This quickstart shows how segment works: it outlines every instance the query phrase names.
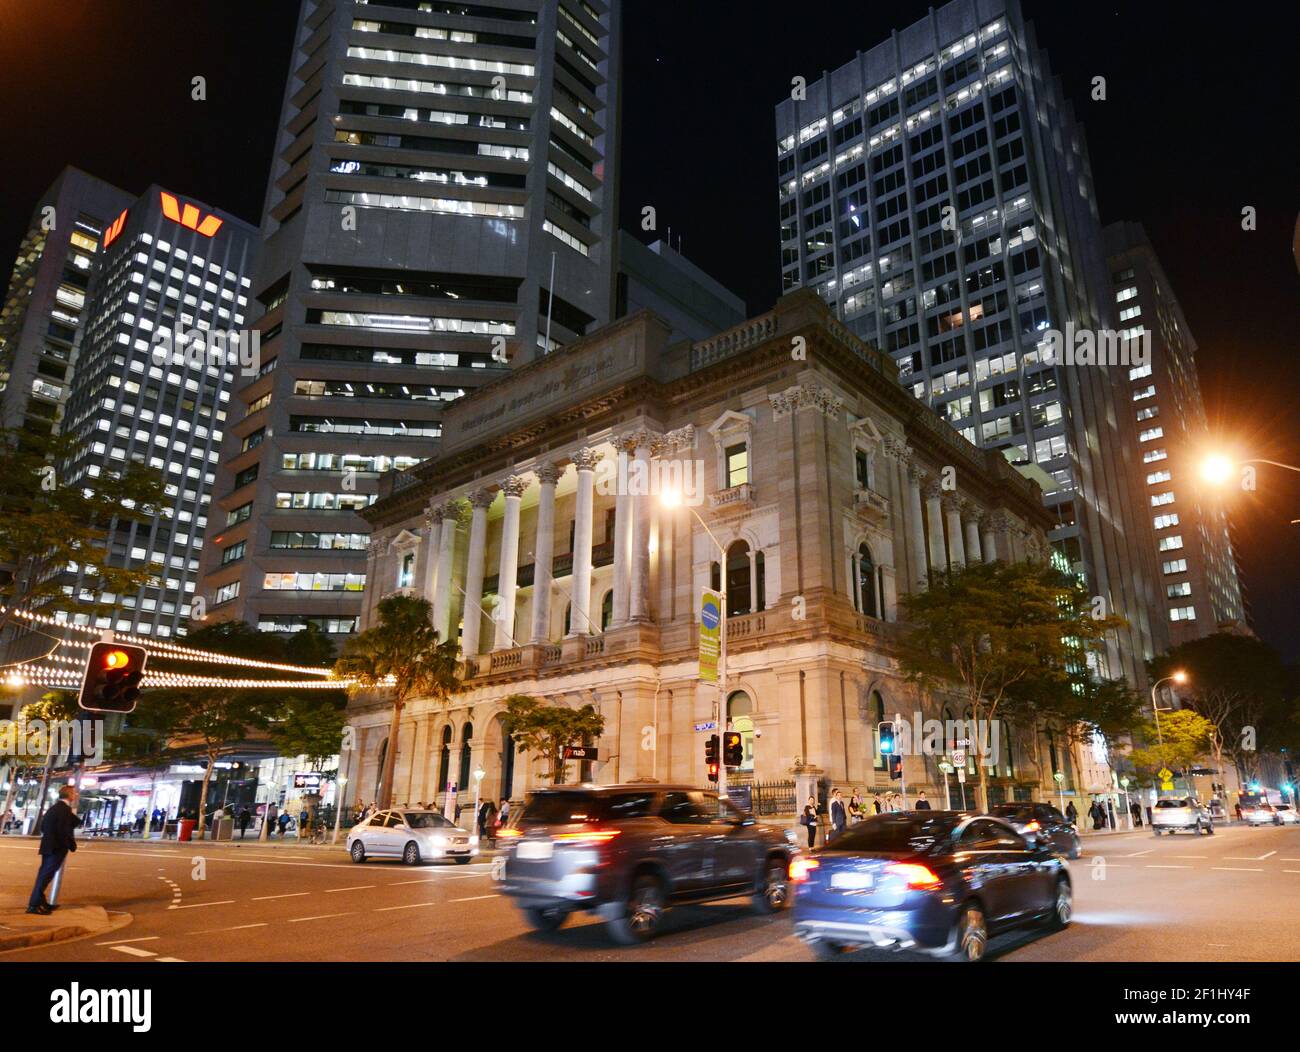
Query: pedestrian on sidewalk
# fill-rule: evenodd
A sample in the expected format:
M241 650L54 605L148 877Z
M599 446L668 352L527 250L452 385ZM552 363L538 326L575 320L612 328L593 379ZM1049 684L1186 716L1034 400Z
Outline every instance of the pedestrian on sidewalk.
M1133 819L1135 827L1141 827L1143 823L1141 806L1137 800L1133 800L1130 804L1130 813Z
M281 811L278 818L280 836L283 840L287 835L288 827L291 821L291 817L287 811Z
M49 915L55 907L50 905L45 897L45 890L63 865L69 853L76 851L75 830L83 823L76 813L78 791L74 786L66 785L59 790L57 802L46 812L41 823L41 841L38 849L41 856L41 863L28 904L27 914Z
M828 843L842 834L847 824L847 811L840 790L835 789L832 794L829 813L831 829L828 834Z
M1065 810L1065 815L1070 824L1077 825L1078 817L1078 812L1072 799L1068 803Z
M810 796L799 821L806 827L807 832L808 848L813 849L815 845L817 830L817 814L814 799Z
M264 823L267 827L268 839L274 836L277 828L277 807L272 803L267 805L264 818Z
M245 838L246 831L251 822L251 812L246 805L242 810L239 817L239 825L241 836L241 840Z
M1113 830L1118 828L1113 799L1107 798L1106 803L1106 810L1108 818L1109 826Z
M914 806L914 810L931 810L932 808L928 800L924 791L919 791Z
M490 835L494 830L494 823L495 807L492 800L484 800L481 805L477 817L477 825L478 835L480 840L490 839Z

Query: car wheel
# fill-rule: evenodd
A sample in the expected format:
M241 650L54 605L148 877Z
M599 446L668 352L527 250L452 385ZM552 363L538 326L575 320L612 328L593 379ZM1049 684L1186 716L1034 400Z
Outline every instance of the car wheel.
M413 841L407 843L403 852L402 859L404 864L413 866L418 865L421 861L418 845Z
M1153 835L1158 838L1161 834L1161 830L1153 828Z
M956 943L953 953L958 959L970 962L977 962L983 959L987 950L988 934L987 922L980 906L975 903L968 903L963 909L957 923L957 932Z
M1062 930L1068 926L1072 917L1072 888L1070 882L1064 879L1058 879L1056 887L1053 906L1047 920L1047 926L1052 930Z
M608 930L615 941L625 945L635 945L649 941L657 932L661 924L664 910L664 893L660 880L653 875L645 874L635 879L622 915L607 922Z
M526 920L531 927L538 932L547 933L556 931L564 924L568 916L568 911L561 908L525 908L523 912Z
M818 960L829 961L840 959L850 948L835 941L819 939L811 943L811 949Z
M1076 834L1072 841L1071 849L1067 857L1072 860L1078 860L1082 855L1082 849L1081 840Z
M366 862L366 855L363 843L358 839L351 844L350 852L350 856L353 862L358 864Z
M1206 835L1214 835L1214 830L1213 823L1211 822L1206 824Z
M467 864L471 861L471 857L467 856L460 857L456 857L455 862L462 865Z
M778 912L784 908L788 901L788 869L778 860L769 860L763 883L753 896L752 901L754 912L761 914L769 914Z

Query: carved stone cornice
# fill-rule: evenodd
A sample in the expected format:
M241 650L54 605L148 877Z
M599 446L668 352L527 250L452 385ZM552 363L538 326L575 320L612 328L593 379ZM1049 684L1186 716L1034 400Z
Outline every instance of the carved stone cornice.
M640 449L652 449L654 443L662 436L645 428L639 428L613 438L613 444L620 453L625 453L629 457L635 457Z
M913 454L912 449L907 445L906 441L892 435L884 435L882 443L882 449L885 456L902 464L908 464Z
M955 492L948 491L941 495L941 504L946 512L955 512L960 515L966 502Z
M908 465L908 477L911 483L922 489L924 488L929 477L929 473L922 468L914 461L910 461Z
M691 424L658 436L651 442L651 453L655 458L694 450L696 439L695 425Z
M461 501L454 500L448 500L438 505L435 512L439 520L443 522L448 521L459 522L463 511L463 505Z
M507 498L512 498L517 499L521 498L528 487L528 480L524 477L516 475L510 475L500 483L500 488Z
M1000 509L991 513L987 516L988 528L999 534L1010 534L1015 527L1014 519L1005 511Z

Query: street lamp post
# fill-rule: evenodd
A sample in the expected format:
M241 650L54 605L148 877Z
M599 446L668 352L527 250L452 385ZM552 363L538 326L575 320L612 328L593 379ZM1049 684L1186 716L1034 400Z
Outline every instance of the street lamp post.
M1167 682L1173 682L1181 685L1187 681L1187 674L1179 669L1167 677L1157 680L1151 689L1152 706L1159 747L1163 750L1163 738L1159 716L1161 710L1158 704L1157 693L1160 686ZM1190 776L1185 776L1188 783L1189 793L1191 790Z
M480 804L480 797L481 783L486 773L480 764L473 773L475 788L475 797L473 817L475 831L472 838L472 842L477 843L478 839L478 819Z
M668 507L686 506L719 552L719 586L718 593L720 602L719 623L719 650L717 670L718 691L715 703L714 730L719 737L718 792L719 797L726 798L727 785L725 757L721 753L722 737L725 730L726 694L726 675L728 608L726 581L726 551L700 515L689 505L684 505L680 493L666 492L661 497L662 503Z

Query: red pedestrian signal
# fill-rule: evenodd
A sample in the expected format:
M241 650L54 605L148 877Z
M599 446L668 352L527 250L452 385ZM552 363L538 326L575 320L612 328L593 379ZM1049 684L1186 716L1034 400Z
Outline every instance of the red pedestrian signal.
M126 644L101 642L93 645L86 666L79 701L80 708L87 711L129 713L135 710L148 652L143 647Z
M708 780L713 783L719 782L719 767L717 763L710 763L708 766Z

